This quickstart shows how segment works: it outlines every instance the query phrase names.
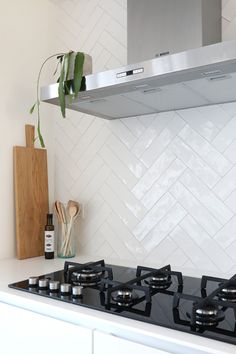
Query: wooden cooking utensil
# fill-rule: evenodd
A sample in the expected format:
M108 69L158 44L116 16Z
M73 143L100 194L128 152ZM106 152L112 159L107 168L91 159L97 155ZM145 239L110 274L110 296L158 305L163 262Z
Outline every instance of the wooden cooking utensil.
M22 147L16 146L13 148L14 168L15 205L16 225L17 257L21 259L44 255L44 226L46 222L46 215L49 211L48 194L47 152L45 149L38 149L34 148L34 126L30 125L25 125L26 147Z

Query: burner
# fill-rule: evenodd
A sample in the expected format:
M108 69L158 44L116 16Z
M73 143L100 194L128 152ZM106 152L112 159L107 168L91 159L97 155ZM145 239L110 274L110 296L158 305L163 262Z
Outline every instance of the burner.
M125 307L132 306L134 302L138 297L138 296L132 289L128 289L124 288L122 289L120 289L112 294L112 298L114 302L115 301L118 306L123 306Z
M229 285L224 288L222 288L220 292L217 295L218 299L222 301L232 302L236 302L236 285ZM219 284L219 286L223 285L224 284Z
M103 272L99 270L87 268L86 269L82 269L78 271L72 273L71 279L73 283L73 284L83 286L93 286L99 284L101 281L101 279Z
M207 305L209 306L205 306L201 308L199 308L196 310L196 314L200 316L216 316L218 314L218 310L215 306L211 305Z
M203 327L216 327L219 323L220 322L224 320L225 316L223 311L218 309L215 305L211 305L210 304L206 305L202 305L202 307L198 307L195 311L195 325ZM191 315L187 312L187 317L191 319Z
M151 288L156 289L165 290L169 288L172 283L170 274L168 275L161 273L159 273L154 276L150 277L150 280L145 280L145 283L149 285Z

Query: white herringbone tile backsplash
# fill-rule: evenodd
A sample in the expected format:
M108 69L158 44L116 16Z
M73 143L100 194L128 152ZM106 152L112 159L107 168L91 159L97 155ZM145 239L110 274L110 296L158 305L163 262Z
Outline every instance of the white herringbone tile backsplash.
M79 253L93 254L95 258L104 257L113 257L143 262L170 263L175 266L232 272L236 272L236 104L225 104L209 107L204 107L112 121L106 121L92 116L68 111L67 120L57 119L55 129L55 156L56 164L55 187L55 197L62 200L75 199L85 204L85 219L81 220L78 249ZM58 18L57 44L60 49L74 49L86 51L93 56L94 72L115 67L126 63L126 27L127 15L126 0L53 0ZM223 39L236 38L236 0L223 0Z

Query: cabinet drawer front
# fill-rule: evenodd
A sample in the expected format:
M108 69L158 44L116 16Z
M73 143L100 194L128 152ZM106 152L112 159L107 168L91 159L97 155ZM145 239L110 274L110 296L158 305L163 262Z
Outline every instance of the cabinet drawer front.
M153 348L137 343L124 339L108 334L103 333L98 331L94 331L94 354L128 354L132 353L137 354L173 354L170 352L161 350Z

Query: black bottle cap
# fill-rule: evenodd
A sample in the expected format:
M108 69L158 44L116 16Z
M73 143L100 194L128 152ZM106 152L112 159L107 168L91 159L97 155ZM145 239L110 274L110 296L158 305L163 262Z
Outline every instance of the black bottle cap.
M49 213L47 215L47 225L53 225L53 214Z

